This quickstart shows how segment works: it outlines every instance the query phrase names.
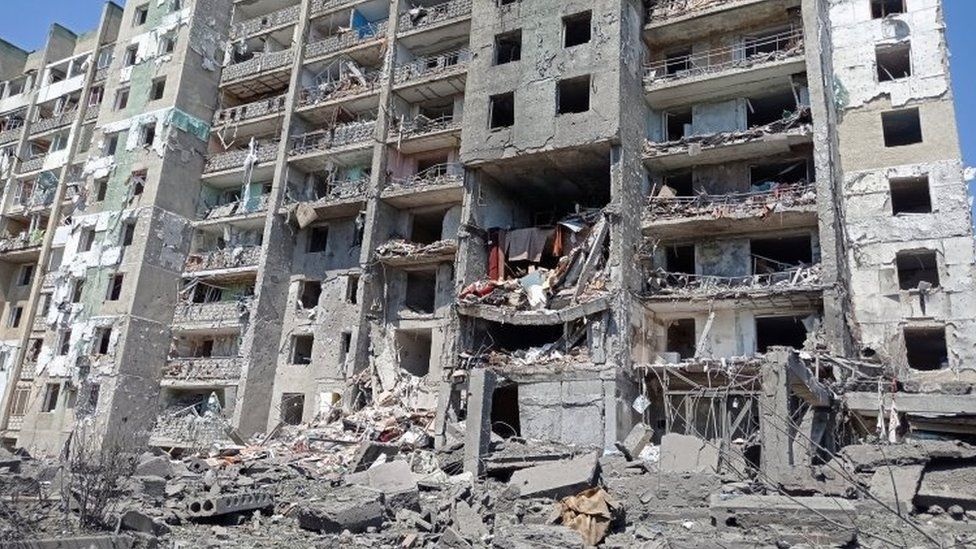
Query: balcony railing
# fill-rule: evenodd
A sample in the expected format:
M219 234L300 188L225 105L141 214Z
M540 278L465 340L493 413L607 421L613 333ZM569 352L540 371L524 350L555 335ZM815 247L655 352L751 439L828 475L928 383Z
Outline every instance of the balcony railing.
M78 112L78 107L72 109L50 117L37 120L31 126L31 134L33 135L49 131L69 125L76 119Z
M3 238L0 238L0 252L4 252L19 251L40 246L44 238L45 231L41 230L37 230L32 232L23 232L16 236Z
M192 253L188 255L185 266L185 271L189 273L222 269L244 268L256 266L259 262L261 250L260 246L227 248L206 252Z
M203 217L207 220L212 220L232 217L256 213L266 211L268 204L270 195L266 194L250 198L249 200L242 199L232 202L215 206L209 209Z
M234 301L223 301L208 303L181 303L175 308L173 322L174 324L187 323L228 323L241 321L248 313L251 303L250 298L243 297Z
M99 114L101 105L99 104L93 104L95 105L90 105L86 108L84 116L84 121L88 122L97 119Z
M239 357L170 357L164 367L163 376L165 380L196 380L203 381L239 379L241 374L243 359Z
M37 171L42 169L47 156L46 152L45 154L41 154L22 162L19 167L18 173L27 173Z
M718 48L688 55L673 57L647 65L645 69L645 78L648 83L658 83L753 66L765 62L783 59L802 55L804 43L802 30L796 29L753 40L747 40L741 44L731 47Z
M385 34L387 26L387 21L383 20L361 27L348 30L339 34L333 35L321 40L307 44L305 48L305 55L306 59L327 55L341 51L359 44L382 38Z
M273 140L271 141L262 143L255 145L254 149L242 149L219 153L211 154L207 156L204 171L206 173L215 172L244 167L252 156L258 162L274 162L277 156L279 141Z
M471 0L456 0L428 7L417 7L401 14L398 29L399 33L409 32L431 26L454 19L470 16L472 4Z
M12 122L7 124L7 127L4 131L0 132L0 145L15 141L20 137L22 130L23 122Z
M228 444L232 443L228 437L229 424L223 417L210 413L197 412L195 405L190 407L174 408L166 410L158 416L150 437L150 444L165 446L171 446L175 445L188 448L207 448L215 444Z
M244 38L267 30L297 22L300 14L301 6L297 4L268 14L243 21L234 25L231 31L231 38L235 40L240 38Z
M287 96L283 94L278 96L263 99L242 105L222 109L216 112L214 116L214 126L218 126L233 123L240 123L266 116L272 114L283 112Z
M401 122L397 119L394 129L400 136L406 138L443 131L458 129L461 127L461 118L452 114L448 114L437 118L432 119L422 115Z
M106 80L108 77L110 69L111 59L103 67L99 67L96 71L94 77L94 81L97 83Z
M331 182L323 195L314 197L290 196L286 197L286 202L292 204L300 202L305 202L315 204L326 204L328 203L365 197L366 190L370 182L370 177L364 177L356 180Z
M658 22L680 16L735 3L743 0L651 0L648 10L648 22Z
M648 205L648 213L652 219L669 219L700 216L719 216L735 213L753 213L760 215L775 211L779 207L792 207L815 204L816 200L815 185L811 183L798 183L794 184L775 184L767 190L741 193L731 193L718 195L700 194L693 196L655 197L651 198Z
M334 149L356 144L367 143L373 139L375 127L375 121L367 121L342 124L330 129L310 133L293 137L290 152L292 156L301 155Z
M704 296L717 297L737 295L755 292L765 292L815 290L821 286L821 268L819 264L795 266L777 271L743 276L728 277L667 272L663 270L655 271L648 279L649 290L645 295L670 296ZM774 265L778 262L756 257L753 262Z
M224 67L221 78L221 82L229 82L234 81L268 71L288 66L292 63L294 56L294 51L292 49L271 53L257 53L252 59Z
M463 72L471 58L471 51L465 48L422 58L397 66L394 73L395 84L400 84L445 73Z
M404 178L392 178L389 183L386 190L392 190L397 191L402 190L451 185L462 185L464 180L463 169L459 163L446 163L433 166L412 176Z
M347 77L340 80L321 84L315 87L304 88L301 92L299 98L299 107L305 107L328 101L333 101L347 97L370 93L378 90L379 84L379 72L366 73L362 78Z

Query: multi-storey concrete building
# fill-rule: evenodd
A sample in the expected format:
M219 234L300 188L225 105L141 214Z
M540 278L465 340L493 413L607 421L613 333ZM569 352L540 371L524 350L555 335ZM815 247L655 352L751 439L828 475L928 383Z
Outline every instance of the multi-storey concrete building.
M643 421L661 434L676 431L735 441L759 430L762 390L757 366L772 347L805 348L804 361L887 366L905 393L937 392L946 383L972 383L974 284L973 234L954 118L941 1L930 0L622 0L589 2L541 0L169 0L106 6L98 31L81 37L55 26L44 50L29 54L6 44L0 65L4 186L2 248L4 436L10 443L54 452L83 416L108 433L135 433L162 447L189 447L267 430L394 398L430 415L434 441L464 440L469 467L480 468L490 432L608 448ZM913 410L915 425L951 430L923 402ZM880 407L853 391L847 404L870 423ZM808 387L810 404L823 412L827 403Z

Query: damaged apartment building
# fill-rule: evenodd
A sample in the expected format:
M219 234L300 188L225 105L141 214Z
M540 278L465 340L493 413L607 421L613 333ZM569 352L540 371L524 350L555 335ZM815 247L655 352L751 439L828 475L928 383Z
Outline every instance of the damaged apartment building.
M909 430L972 438L976 396L972 396L976 299L973 230L954 117L942 6L940 0L389 0L130 0L124 8L107 3L98 30L79 36L55 24L44 49L30 53L0 42L0 144L3 179L0 252L2 433L3 443L55 454L80 423L167 449L196 448L395 400L417 413L436 446L464 443L465 467L478 473L504 466L491 441L518 437L613 450L638 425L654 440L676 432L735 446L773 475L802 462L771 425L794 420L827 449L880 430L893 440Z

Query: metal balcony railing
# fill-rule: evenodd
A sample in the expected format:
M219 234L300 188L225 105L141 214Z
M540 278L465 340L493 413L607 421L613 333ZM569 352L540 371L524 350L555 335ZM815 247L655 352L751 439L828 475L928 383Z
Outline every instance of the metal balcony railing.
M321 40L307 44L305 48L305 58L309 59L335 53L357 45L384 37L387 26L387 21L383 20L358 28L350 29L340 34L333 35Z
M233 123L240 123L255 119L272 114L283 112L287 96L286 94L280 95L263 99L242 105L224 108L216 112L214 116L214 126L218 126Z
M271 13L243 21L233 25L230 35L232 40L248 37L273 28L290 24L296 23L299 18L301 6L297 4Z
M241 199L228 203L215 206L211 208L204 214L203 218L207 220L213 220L251 214L266 211L270 196L271 195L266 194L253 197L249 200Z
M408 10L400 15L398 33L405 33L431 26L447 21L470 16L472 4L471 0L455 0L428 7L419 7Z
M239 379L242 369L243 361L242 357L170 357L166 363L163 372L163 379L171 381L175 380L200 381L225 380Z
M471 51L464 48L414 60L396 67L394 73L394 82L399 84L444 73L446 74L464 71L471 58Z
M244 167L253 153L253 155L255 160L259 162L273 162L276 160L279 143L278 139L256 145L253 152L249 149L241 149L230 151L210 154L206 158L204 173L209 173Z
M224 83L239 80L244 78L291 65L294 57L294 51L290 49L272 53L257 53L252 59L224 67L221 77L221 82Z
M461 127L461 117L452 114L448 114L433 119L420 115L411 119L403 120L397 119L393 129L401 138L413 137L443 131L458 129Z
M802 29L795 29L753 40L748 39L741 43L731 47L717 48L687 55L678 56L648 64L645 68L645 80L649 83L656 83L745 68L764 62L803 55L804 39Z
M77 106L69 110L47 118L40 119L31 124L31 135L39 134L69 125L76 119L78 112Z
M364 122L355 122L339 125L329 129L309 133L293 137L289 154L294 156L329 150L356 144L367 143L373 139L375 128L375 121L368 121Z
M41 170L43 167L47 155L46 153L34 157L22 162L19 166L19 170L18 173L26 173Z
M718 195L700 194L693 196L653 197L649 201L647 210L652 219L670 219L705 215L712 216L720 216L724 214L754 212L759 215L774 211L777 206L795 207L816 204L816 191L814 183L796 183L794 184L775 184L768 190L740 193L731 193Z
M667 272L663 270L654 271L648 279L649 295L721 295L729 292L737 294L747 292L775 290L809 290L819 288L821 281L821 269L819 264L794 266L773 272L767 272L743 276L728 277ZM754 263L761 263L765 258L754 257ZM767 265L776 264L770 260L765 260Z
M207 303L180 303L175 307L173 324L190 323L229 323L241 321L249 312L251 304L251 297L242 297L233 301L222 301Z
M726 5L733 4L744 0L651 0L648 10L648 22L657 22L667 20L675 17Z
M259 262L261 250L261 246L227 248L206 252L189 253L185 266L185 271L190 273L213 270L251 267L256 266Z
M86 122L91 121L97 119L100 110L101 104L93 104L95 105L90 105L85 109L84 119Z
M298 107L305 107L328 101L333 101L347 97L370 93L378 91L379 85L379 72L371 72L364 75L360 78L347 77L336 81L323 83L317 86L303 89L299 96Z
M391 178L386 190L399 190L414 189L426 187L450 185L459 185L463 184L464 175L462 166L458 163L443 163L428 168L414 175L403 178Z
M17 122L12 121L7 124L6 129L0 132L0 145L15 141L20 138L23 126L23 122L18 120Z

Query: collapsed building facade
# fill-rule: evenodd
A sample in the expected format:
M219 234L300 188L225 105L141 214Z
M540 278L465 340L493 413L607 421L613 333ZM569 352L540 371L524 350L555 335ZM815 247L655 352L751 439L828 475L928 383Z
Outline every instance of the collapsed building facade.
M941 1L935 0L693 0L562 2L547 0L167 0L105 7L98 31L79 36L55 25L43 50L29 54L3 44L0 147L3 151L2 332L3 441L7 445L56 454L80 421L167 449L197 448L396 399L419 415L435 447L463 443L465 469L482 474L507 459L491 454L492 439L515 437L610 450L640 427L655 444L671 432L711 440L785 484L799 468L864 435L972 437L975 283L971 216L954 117ZM806 446L786 431L799 424Z

